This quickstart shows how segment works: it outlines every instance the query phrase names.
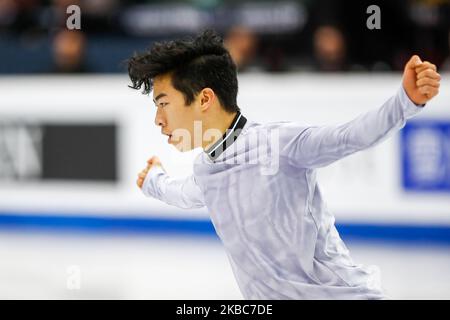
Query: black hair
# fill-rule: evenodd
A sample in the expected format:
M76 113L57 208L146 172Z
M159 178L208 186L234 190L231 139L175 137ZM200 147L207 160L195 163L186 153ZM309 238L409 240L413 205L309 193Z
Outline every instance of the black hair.
M237 78L237 68L228 51L224 46L222 38L212 30L207 30L193 38L188 38L161 42L157 42L147 51L135 54L128 61L128 72L132 83L131 88L140 90L143 85L143 93L148 94L152 91L154 78L159 75L170 73L173 87L184 95L186 105L190 105L194 100L195 96L204 88L211 88L215 93L224 109L231 113L240 111L237 102L238 83Z

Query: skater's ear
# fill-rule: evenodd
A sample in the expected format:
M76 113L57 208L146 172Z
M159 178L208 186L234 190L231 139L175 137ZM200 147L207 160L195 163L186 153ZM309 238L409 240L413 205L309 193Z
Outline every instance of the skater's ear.
M204 111L211 107L216 100L216 96L214 92L211 88L203 88L199 93L197 98L199 101L201 111Z

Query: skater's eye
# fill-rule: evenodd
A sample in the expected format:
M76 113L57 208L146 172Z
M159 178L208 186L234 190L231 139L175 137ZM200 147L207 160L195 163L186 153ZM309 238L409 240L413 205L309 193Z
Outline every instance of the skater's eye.
M156 107L161 106L163 107L164 106L169 103L165 102L167 103L162 102L158 102L158 100L164 97L167 97L167 94L163 93L161 93L157 95L153 101Z
M159 102L154 104L156 108L161 107L161 108L164 107L170 103L167 102Z
M160 102L159 104L158 102L157 108L159 106L160 107L164 107L170 103L167 102Z

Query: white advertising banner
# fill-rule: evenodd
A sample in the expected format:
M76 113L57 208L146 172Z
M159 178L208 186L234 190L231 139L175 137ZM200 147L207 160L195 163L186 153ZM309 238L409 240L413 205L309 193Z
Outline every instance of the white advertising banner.
M201 150L184 153L175 150L154 124L155 108L151 98L127 87L128 79L125 74L110 76L32 76L0 78L0 213L46 214L145 217L195 218L205 219L209 216L206 210L182 210L143 196L135 184L137 173L145 167L147 158L158 154L169 173L175 176L189 175L192 171L192 160ZM318 171L320 186L329 207L339 222L430 224L450 225L450 129L450 82L444 74L440 95L427 105L422 113L410 121L403 130L374 148L352 155ZM260 74L244 74L239 77L239 90L238 103L245 117L257 122L292 121L321 125L342 123L351 120L362 113L379 106L400 88L401 74L366 74L324 75L304 73L291 73L282 75ZM62 159L62 174L45 159L47 152L42 143L48 128L65 127L79 128L67 137L79 136L92 128L113 128L114 133L101 138L105 131L92 131L87 140L113 141L115 145L105 151L88 153L78 159L78 154L71 155L65 144L49 153ZM65 180L64 170L76 170L68 165L75 155L78 163L87 159L92 163L92 175L98 174L98 179L79 179L68 174ZM63 138L70 147L73 138ZM53 131L56 139L61 131Z

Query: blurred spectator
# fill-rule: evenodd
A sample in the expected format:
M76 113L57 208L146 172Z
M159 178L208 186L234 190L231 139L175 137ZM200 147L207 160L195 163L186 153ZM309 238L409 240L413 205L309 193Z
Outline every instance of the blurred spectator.
M14 22L18 11L16 3L12 0L0 0L0 30L4 28L5 29L12 26Z
M346 71L348 68L346 60L346 44L345 39L341 31L336 27L329 25L319 26L314 33L313 39L315 67L317 71Z
M12 33L18 33L30 31L30 29L36 28L38 18L36 13L39 12L41 4L39 0L0 0L0 30L3 29Z
M89 71L85 63L85 57L86 39L84 35L81 31L70 30L62 30L55 35L53 42L53 49L54 67L53 72L58 73L81 73Z
M241 26L233 26L227 33L224 38L224 42L225 46L229 51L231 56L237 67L239 71L243 71L252 61L255 55L257 48L258 40L256 36L253 31L248 28Z
M440 69L440 70L445 71L449 71L450 73L450 29L448 32L448 50L449 54L448 56L442 65Z
M119 22L117 21L117 17L119 13L120 5L119 0L83 0L81 7L83 16L82 17L82 30L91 33L118 33L120 28Z
M450 4L450 0L409 0L409 14L413 24L414 28L411 30L414 34L412 46L413 50L420 53L424 59L432 61L439 66L443 65L448 48L447 47L447 32L450 21L449 10Z

